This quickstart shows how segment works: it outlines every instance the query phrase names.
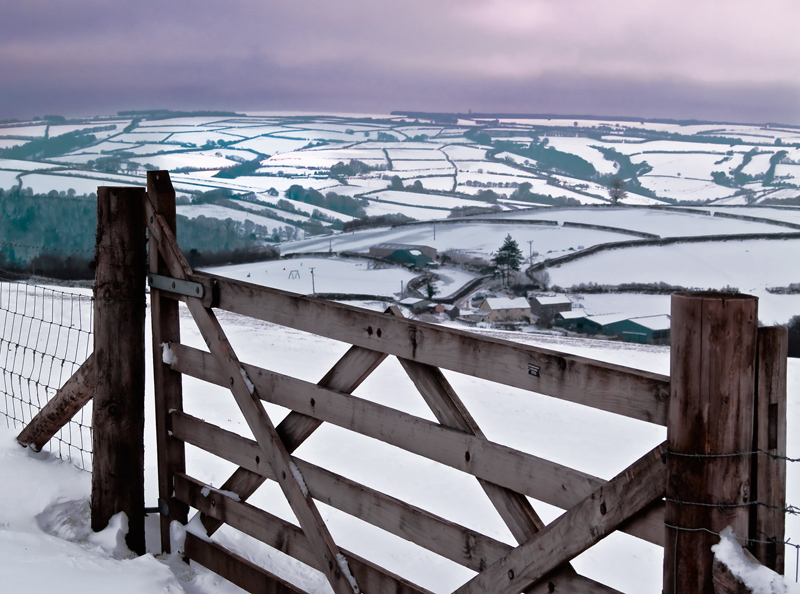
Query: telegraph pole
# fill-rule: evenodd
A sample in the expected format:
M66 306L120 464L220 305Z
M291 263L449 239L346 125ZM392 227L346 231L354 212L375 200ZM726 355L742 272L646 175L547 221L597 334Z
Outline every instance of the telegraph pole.
M315 286L314 271L314 267L310 267L309 269L311 274L312 280L312 295L315 295Z

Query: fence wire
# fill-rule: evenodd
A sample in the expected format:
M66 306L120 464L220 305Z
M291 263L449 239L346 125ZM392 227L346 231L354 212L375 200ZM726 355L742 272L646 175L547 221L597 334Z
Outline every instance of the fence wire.
M21 431L90 355L93 349L93 305L91 296L20 282L16 282L0 277L0 399L0 415L5 417L7 426ZM92 471L91 401L79 411L50 441L46 447L55 456L70 461L81 470Z

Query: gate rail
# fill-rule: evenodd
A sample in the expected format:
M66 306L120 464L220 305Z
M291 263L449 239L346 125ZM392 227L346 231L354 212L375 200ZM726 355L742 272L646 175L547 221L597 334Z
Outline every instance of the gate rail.
M785 499L786 328L757 328L757 299L740 294L673 294L671 377L405 319L393 307L381 314L191 270L175 239L175 194L167 171L150 171L147 191L129 199L140 199L148 232L162 550L170 551L170 523L187 524L189 508L198 509L206 534L187 533L183 554L251 592L303 592L297 587L209 539L225 523L324 573L336 594L359 592L427 592L421 587L336 545L317 509L318 500L478 572L455 592L487 594L566 591L607 593L616 591L576 573L569 561L617 529L665 547L664 591L714 592L710 546L728 525L762 562L782 573ZM449 370L667 427L667 440L608 481L488 440L440 369ZM324 422L385 442L474 476L519 545L513 547L291 455ZM217 308L351 344L350 349L317 384L240 362L214 312ZM439 422L431 422L352 395L353 391L389 356L395 356ZM183 412L182 374L229 388L255 439L248 439ZM214 488L187 474L184 448L187 443L234 463L238 468L220 488ZM246 502L267 479L278 483L301 526L296 526ZM209 350L203 351L180 343L179 302L185 303ZM560 507L566 512L550 524L544 524L527 497ZM292 411L275 427L262 402L276 403Z

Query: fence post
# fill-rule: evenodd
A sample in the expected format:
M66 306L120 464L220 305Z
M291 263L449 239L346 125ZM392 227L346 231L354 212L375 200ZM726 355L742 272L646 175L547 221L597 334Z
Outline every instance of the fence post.
M144 338L145 306L145 231L143 201L144 189L131 187L99 187L97 202L96 266L94 292L95 323L94 352L96 379L93 407L93 466L91 497L91 526L94 531L104 530L113 514L126 512L130 529L126 539L129 548L139 554L145 553L144 526L144 407L145 373Z
M664 594L693 592L713 594L712 572L713 556L711 546L719 541L718 533L730 525L743 545L749 534L751 456L741 454L751 451L753 441L753 412L756 366L757 298L749 295L708 292L688 292L672 294L671 337L671 394L667 433L669 452L667 463L668 479L666 491L664 569Z
M161 518L161 547L163 552L170 552L170 523L175 520L185 525L188 519L188 507L173 497L174 490L173 481L176 472L185 472L185 454L183 442L171 436L169 420L170 410L182 411L182 375L163 362L162 344L170 342L180 343L179 305L176 300L162 296L159 290L151 288L151 313L156 427L159 489L159 507ZM156 212L162 215L174 234L176 230L176 208L175 193L168 171L147 171L147 194ZM170 275L165 262L159 254L157 243L151 239L149 253L149 269L151 273Z
M786 408L788 328L781 326L758 328L758 358L755 403L753 450L766 452L752 456L752 498L766 505L752 506L750 518L750 535L753 542L750 550L761 563L780 574L784 573L785 546L786 464Z

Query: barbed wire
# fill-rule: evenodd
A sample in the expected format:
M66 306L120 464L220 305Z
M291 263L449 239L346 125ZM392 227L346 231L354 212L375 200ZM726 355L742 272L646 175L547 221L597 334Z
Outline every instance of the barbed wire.
M0 277L0 375L1 415L5 417L7 426L22 430L89 356L93 349L93 308L92 297L27 283L13 281ZM70 461L80 469L91 471L92 455L91 404L88 404L50 440L47 447L55 456Z
M800 576L800 544L791 543L789 538L781 542L774 538L765 540L738 537L734 534L734 538L743 546L750 544L765 544L772 545L783 544L784 546L793 547L796 553L796 571L795 580L797 583ZM676 531L675 542L675 550L677 550L677 537L679 532L704 532L722 538L722 534L704 527L693 528L689 528L672 525L666 522L663 524L668 528ZM677 565L677 555L675 555L675 562ZM674 567L675 575L677 575L677 569Z
M779 460L783 460L794 463L800 462L800 458L793 458L783 455L773 453L765 450L758 449L754 450L744 451L728 453L702 454L693 453L693 454L670 451L666 451L666 454L670 456L695 458L704 459L724 458L733 457L746 457L756 455L765 455L773 459Z
M713 503L684 501L671 498L665 497L665 501L681 505L707 507L721 509L729 509L743 507L759 506L782 511L786 514L791 515L800 515L800 510L797 506L791 505L780 506L760 501L754 501L734 503L725 503L719 502Z

